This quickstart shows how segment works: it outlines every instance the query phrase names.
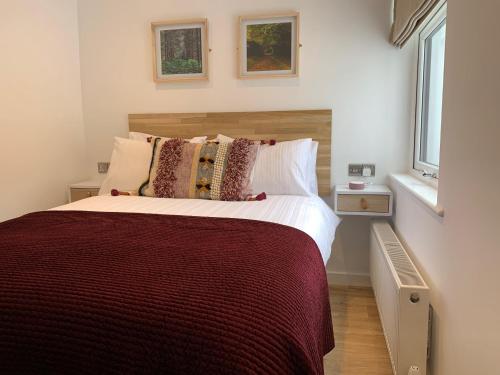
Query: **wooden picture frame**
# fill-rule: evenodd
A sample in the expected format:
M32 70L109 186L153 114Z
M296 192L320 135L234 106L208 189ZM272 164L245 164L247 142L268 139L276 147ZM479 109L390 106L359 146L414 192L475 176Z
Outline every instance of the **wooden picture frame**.
M153 78L156 83L201 80L208 80L208 22L206 18L155 22L151 23L153 55Z
M298 12L290 12L270 15L244 16L239 16L238 55L238 75L239 79L299 77L299 50L301 46L299 41L300 29L300 16Z

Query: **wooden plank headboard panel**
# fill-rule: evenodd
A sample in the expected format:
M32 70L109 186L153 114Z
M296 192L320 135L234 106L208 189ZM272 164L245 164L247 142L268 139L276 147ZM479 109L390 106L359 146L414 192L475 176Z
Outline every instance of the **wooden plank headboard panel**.
M319 191L321 195L330 195L331 147L331 138L332 110L302 110L298 111L246 112L198 113L139 114L129 114L129 127L130 131L147 133L158 136L188 138L205 135L212 139L218 134L223 134L232 137L243 137L256 140L271 139L282 141L304 138L311 138L319 142L317 169Z

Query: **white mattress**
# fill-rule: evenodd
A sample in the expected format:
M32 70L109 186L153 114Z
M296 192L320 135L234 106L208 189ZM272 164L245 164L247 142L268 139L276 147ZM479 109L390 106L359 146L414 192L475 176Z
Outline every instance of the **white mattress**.
M309 197L301 196L286 196L268 196L266 200L257 202L230 202L193 199L165 199L130 196L99 196L85 199L52 209L55 210L64 210L143 213L197 216L235 218L250 219L277 223L293 227L306 233L314 239L320 250L325 265L331 254L331 247L335 236L335 232L340 220L322 199L316 196Z

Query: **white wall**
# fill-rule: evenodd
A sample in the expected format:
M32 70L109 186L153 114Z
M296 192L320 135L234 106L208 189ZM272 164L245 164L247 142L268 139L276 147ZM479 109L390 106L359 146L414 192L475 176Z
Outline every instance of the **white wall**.
M76 0L18 0L0 2L0 52L1 58L0 83L0 167L2 174L0 189L0 221L31 211L44 209L65 203L68 183L78 181L85 173L85 158L84 133L82 115L78 41L77 10Z
M97 161L109 160L114 135L127 136L127 113L270 110L332 108L334 112L333 137L333 177L335 183L347 182L347 162L372 162L378 165L376 181L384 181L387 173L406 170L407 143L400 140L408 138L411 67L413 50L396 50L387 41L390 32L391 0L276 0L271 2L266 0L241 1L227 0L206 1L196 0L85 0L79 2L79 13L84 115L88 141L89 172L95 172ZM238 15L296 10L301 12L301 43L300 78L245 81L236 79L236 55ZM181 18L207 17L209 22L210 60L210 82L156 85L152 80L152 55L150 37L150 21ZM367 273L367 221L362 219L346 219L339 232L330 268L342 272Z
M500 182L500 108L499 104L500 80L500 25L498 18L500 3L496 1L453 0L448 3L448 14L443 121L439 191L439 200L445 210L445 217L441 220L406 192L397 187L395 227L406 243L432 289L431 302L435 310L432 374L437 375L499 374L498 357L500 350L500 300L499 296L500 284L500 201L498 197Z

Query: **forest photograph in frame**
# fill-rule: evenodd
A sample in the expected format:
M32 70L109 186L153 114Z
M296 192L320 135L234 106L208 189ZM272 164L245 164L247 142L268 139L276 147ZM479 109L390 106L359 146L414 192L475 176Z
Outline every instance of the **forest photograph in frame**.
M186 80L202 80L208 78L207 67L208 61L206 52L207 28L207 23L206 19L197 19L199 20L177 21L172 21L153 23L152 27L154 46L154 79L158 82L164 82Z
M264 16L240 17L240 46L239 51L240 73L240 78L265 78L274 76L279 77L286 77L297 76L298 72L298 13L294 13L281 16Z

